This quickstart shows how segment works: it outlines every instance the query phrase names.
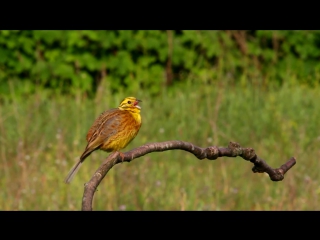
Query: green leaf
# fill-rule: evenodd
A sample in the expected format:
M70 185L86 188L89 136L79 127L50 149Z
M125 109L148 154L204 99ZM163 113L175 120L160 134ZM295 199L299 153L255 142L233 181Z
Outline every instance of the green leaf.
M57 64L53 70L53 72L55 76L58 76L62 78L72 79L73 75L74 75L74 71L73 67L69 66L71 65L65 64L59 64L58 66Z

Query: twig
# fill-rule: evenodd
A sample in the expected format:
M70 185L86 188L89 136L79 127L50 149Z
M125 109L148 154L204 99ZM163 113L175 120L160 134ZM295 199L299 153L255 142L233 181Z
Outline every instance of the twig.
M253 148L242 148L238 143L230 142L227 148L212 146L206 148L202 148L194 145L192 143L173 140L175 141L170 141L155 143L149 143L124 153L115 152L109 155L104 161L87 184L84 185L84 193L82 201L82 211L92 211L92 206L93 196L99 184L111 168L115 165L122 162L128 162L152 152L159 152L177 149L187 151L195 155L198 159L203 160L201 159L215 160L219 157L235 157L239 156L248 161L252 162L254 165L252 169L253 173L261 173L266 172L272 181L282 181L286 172L296 164L296 160L293 156L284 164L279 168L273 169L262 159L258 157Z

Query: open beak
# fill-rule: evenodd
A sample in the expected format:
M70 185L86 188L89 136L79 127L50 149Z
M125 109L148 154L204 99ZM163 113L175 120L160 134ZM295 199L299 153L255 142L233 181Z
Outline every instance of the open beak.
M135 103L134 104L135 107L139 109L141 109L141 107L137 104L140 104L138 103L143 101L136 99Z

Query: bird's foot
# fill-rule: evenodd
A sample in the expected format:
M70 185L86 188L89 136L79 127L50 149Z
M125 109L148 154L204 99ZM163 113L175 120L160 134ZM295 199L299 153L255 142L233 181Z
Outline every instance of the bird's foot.
M121 152L119 150L119 154L121 158L121 162L123 163L124 161L125 155Z

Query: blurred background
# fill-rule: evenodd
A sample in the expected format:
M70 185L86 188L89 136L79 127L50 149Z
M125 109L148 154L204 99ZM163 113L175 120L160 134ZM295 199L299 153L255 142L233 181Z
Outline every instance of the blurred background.
M84 30L64 31L0 30L0 172L0 210L80 210L84 186L109 153L97 150L88 157L70 185L65 184L63 180L86 146L85 136L89 128L98 115L106 109L117 107L124 97L134 96L141 100L143 124L137 137L122 151L127 151L147 143L171 140L181 140L191 142L201 147L216 146L226 147L230 141L235 141L244 147L250 147L273 168L278 168L292 156L296 157L297 163L285 176L282 182L272 182L266 174L251 173L252 164L240 158L220 158L214 161L199 160L189 153L180 150L152 153L132 161L114 166L105 177L95 193L93 210L319 210L320 185L319 181L320 135L320 31L278 31L236 30L205 31L201 30L105 31Z

